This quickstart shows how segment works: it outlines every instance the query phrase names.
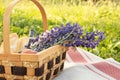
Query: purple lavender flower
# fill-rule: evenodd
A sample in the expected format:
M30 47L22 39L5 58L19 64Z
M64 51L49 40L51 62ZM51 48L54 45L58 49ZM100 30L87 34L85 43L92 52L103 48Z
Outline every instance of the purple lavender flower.
M32 37L29 42L27 46L27 48L29 48L36 51L41 51L54 45L58 44L64 46L69 47L71 46L76 47L80 46L90 48L95 48L101 40L105 39L104 32L100 32L96 31L92 32L87 32L86 34L82 34L84 33L82 27L78 24L72 24L68 23L65 25L62 24L58 27L53 28L51 31L49 31L43 32L43 33L35 38ZM31 35L34 36L33 33L33 31L31 31Z

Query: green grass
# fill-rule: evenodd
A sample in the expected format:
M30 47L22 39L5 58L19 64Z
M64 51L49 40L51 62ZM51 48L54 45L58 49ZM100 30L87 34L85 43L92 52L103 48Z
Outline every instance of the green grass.
M63 0L63 2L58 0L59 1L52 0L52 2L50 1L46 2L42 0L39 0L43 3L41 3L44 7L47 14L48 20L49 29L50 29L58 25L67 23L68 22L74 23L78 23L82 26L85 31L93 31L95 30L104 31L106 36L106 39L99 44L95 49L86 49L88 50L93 53L103 58L107 58L112 57L116 60L120 62L120 22L120 7L119 2L115 3L116 2L111 3L106 1L106 2L101 1L95 4L91 2L82 2L78 0L78 2L73 1L75 0L69 0L72 2L66 2L66 0ZM30 28L34 28L37 32L37 33L41 33L43 30L41 15L39 12L39 10L30 2L31 3L21 2L24 4L19 4L15 6L14 10L12 11L11 20L11 32L15 32L19 34L21 36L28 35L29 30ZM1 1L0 4L0 37L2 34L2 23L4 11L9 2L10 1L6 2ZM2 38L0 38L0 43L2 40ZM85 49L87 48L83 48Z

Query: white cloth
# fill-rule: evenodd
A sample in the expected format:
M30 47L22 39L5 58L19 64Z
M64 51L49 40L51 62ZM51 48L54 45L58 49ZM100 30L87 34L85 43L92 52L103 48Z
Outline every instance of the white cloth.
M72 49L67 52L66 58L67 58L65 63L64 70L60 73L61 74L53 79L54 80L120 80L120 63L111 58L105 60L91 53L79 48L76 49L78 50L74 52Z

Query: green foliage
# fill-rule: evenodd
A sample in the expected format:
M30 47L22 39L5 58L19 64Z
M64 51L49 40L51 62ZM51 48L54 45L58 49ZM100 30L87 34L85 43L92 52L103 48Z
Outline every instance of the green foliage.
M42 4L44 7L47 14L48 20L49 29L61 24L68 23L66 22L79 23L82 27L83 25L83 29L87 31L93 31L95 30L104 31L106 36L106 39L98 45L98 47L92 50L93 49L86 49L93 53L101 57L106 58L112 57L116 60L120 62L120 22L120 7L119 2L115 3L108 2L109 0L105 2L101 1L100 1L95 4L91 2L82 2L78 0L77 1L79 2L75 2L75 0L69 0L71 1L65 0L63 0L63 2L60 0L53 0L49 1L39 0L43 3ZM15 32L18 33L19 36L28 35L29 29L31 28L35 29L39 35L43 30L41 15L38 9L30 2L22 2L22 4L17 4L12 12L11 19L11 32ZM2 29L3 23L2 25L3 15L4 11L9 2L5 3L2 2L4 2L3 0L0 4L0 43L2 40L1 35L2 37Z

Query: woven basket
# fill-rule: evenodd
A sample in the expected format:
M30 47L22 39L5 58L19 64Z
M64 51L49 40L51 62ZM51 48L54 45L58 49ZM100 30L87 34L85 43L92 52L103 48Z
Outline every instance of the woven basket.
M55 46L49 48L37 53L38 54L18 54L20 53L15 54L11 53L10 48L10 42L9 38L10 30L10 13L15 5L16 4L22 0L14 0L8 7L5 12L3 23L3 34L4 50L3 54L0 54L0 80L51 80L63 70L64 64L66 53L67 48L59 45L55 45ZM43 8L37 0L31 0L39 9L42 15L44 30L44 32L47 28L47 20L45 12Z

